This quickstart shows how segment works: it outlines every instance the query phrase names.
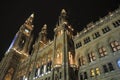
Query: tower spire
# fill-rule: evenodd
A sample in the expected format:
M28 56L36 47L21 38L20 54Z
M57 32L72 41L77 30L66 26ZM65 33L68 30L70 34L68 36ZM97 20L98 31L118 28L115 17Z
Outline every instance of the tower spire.
M25 24L32 24L34 17L34 13L32 13L25 22Z
M67 23L67 13L65 9L63 9L62 8L61 13L59 17L59 20L58 25L63 25L61 24Z

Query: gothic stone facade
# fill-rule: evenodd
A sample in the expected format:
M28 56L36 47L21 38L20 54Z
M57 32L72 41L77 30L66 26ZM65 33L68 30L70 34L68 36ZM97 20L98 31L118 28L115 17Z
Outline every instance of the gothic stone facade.
M110 13L103 18L102 18L98 21L97 22L88 24L86 28L85 28L74 36L73 37L73 32L74 30L69 23L67 19L66 20L67 15L66 11L63 9L59 17L59 20L54 30L55 34L54 35L54 39L51 41L47 39L47 25L45 24L39 33L39 35L35 41L32 45L33 40L33 36L32 32L34 27L33 24L34 14L31 15L20 28L18 32L16 34L11 44L10 48L6 51L5 55L0 64L0 80L119 80L120 78L120 25L120 8L119 8L113 12Z

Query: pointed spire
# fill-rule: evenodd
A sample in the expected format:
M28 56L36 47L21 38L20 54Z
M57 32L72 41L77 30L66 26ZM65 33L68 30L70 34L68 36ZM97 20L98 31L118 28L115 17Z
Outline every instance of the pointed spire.
M62 8L61 13L59 17L58 25L60 25L64 24L65 21L67 24L67 13L65 9L63 9Z
M31 17L27 17L29 18L25 21L25 24L32 24L34 18L34 14L33 12L30 16Z
M44 23L42 30L46 30L47 29L47 25L45 24Z
M62 9L61 14L65 13L66 14L67 13L65 9Z
M61 12L61 16L64 16L65 17L67 13L65 9L62 9Z

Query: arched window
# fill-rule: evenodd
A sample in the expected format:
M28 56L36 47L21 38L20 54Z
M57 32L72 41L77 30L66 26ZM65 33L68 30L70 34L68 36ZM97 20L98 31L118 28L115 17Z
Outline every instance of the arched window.
M12 80L13 72L14 74L14 69L12 68L10 68L7 73L4 80Z
M22 36L20 40L19 45L20 49L23 49L24 46L26 41L26 37L24 36Z

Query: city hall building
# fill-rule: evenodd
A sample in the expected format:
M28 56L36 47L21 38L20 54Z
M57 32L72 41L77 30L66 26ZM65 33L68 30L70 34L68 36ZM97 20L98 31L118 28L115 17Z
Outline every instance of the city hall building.
M52 41L48 39L47 38L47 27L46 23L42 28L36 40L34 42L33 34L34 36L33 31L34 26L33 24L34 14L31 15L20 28L18 32L16 34L9 48L6 52L0 64L0 80L120 80L120 8L119 8L104 17L94 23L91 22L91 23L87 25L84 29L75 35L72 34L74 30L71 26L66 18L67 14L65 10L64 9L62 10L57 23L54 29L54 38Z

